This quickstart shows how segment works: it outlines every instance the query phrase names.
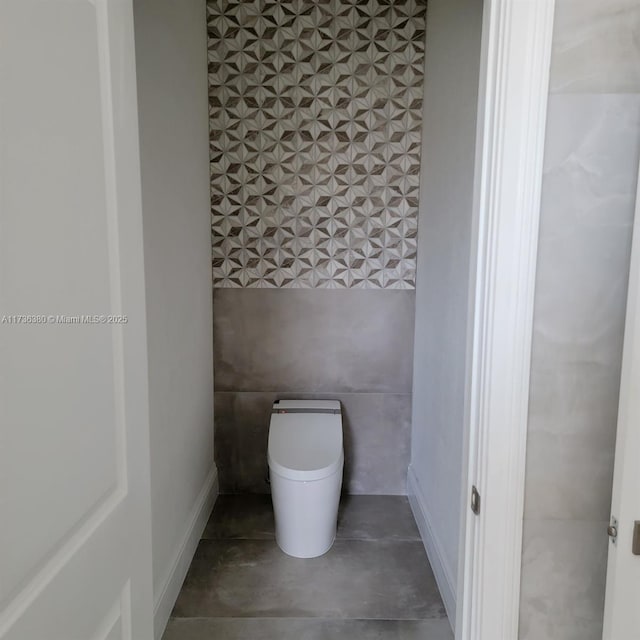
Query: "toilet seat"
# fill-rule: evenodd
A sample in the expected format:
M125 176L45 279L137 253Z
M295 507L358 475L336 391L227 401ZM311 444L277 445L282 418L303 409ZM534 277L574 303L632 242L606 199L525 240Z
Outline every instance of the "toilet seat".
M342 469L344 458L343 452L342 421L338 403L331 401L316 401L311 407L308 401L303 404L283 401L275 406L271 418L268 447L268 463L271 471L285 478L300 481L310 481L319 480L330 476Z

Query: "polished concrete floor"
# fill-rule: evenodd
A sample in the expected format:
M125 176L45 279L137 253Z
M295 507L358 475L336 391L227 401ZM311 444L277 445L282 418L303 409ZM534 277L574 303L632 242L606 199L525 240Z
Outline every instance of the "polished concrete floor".
M406 498L398 496L344 496L340 509L337 538L331 550L322 557L304 560L292 558L281 552L275 543L273 515L269 496L247 495L243 496L220 496L199 545L162 640L359 640L452 640L452 634L437 587Z

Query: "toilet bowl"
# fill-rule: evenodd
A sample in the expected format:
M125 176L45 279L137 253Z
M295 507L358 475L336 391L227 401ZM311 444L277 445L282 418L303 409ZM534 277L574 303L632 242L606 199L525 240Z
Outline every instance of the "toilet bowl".
M339 401L317 401L283 400L274 403L270 422L268 446L268 461L272 500L274 509L277 545L287 554L299 558L309 558L322 555L330 549L335 538L344 460L342 421Z

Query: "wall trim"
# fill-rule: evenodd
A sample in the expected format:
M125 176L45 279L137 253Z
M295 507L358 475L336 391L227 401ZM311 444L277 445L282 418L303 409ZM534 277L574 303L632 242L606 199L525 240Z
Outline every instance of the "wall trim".
M192 508L184 534L176 549L171 567L162 585L160 592L155 600L154 613L154 640L160 640L166 628L170 615L179 593L201 537L219 493L219 485L217 468L214 464L206 479Z
M451 626L455 631L456 609L456 589L453 573L446 560L441 543L432 526L433 519L428 508L426 499L412 466L409 466L407 481L407 496L423 542L427 556L434 574Z
M465 400L465 450L461 538L458 584L457 640L514 640L518 635L529 384L541 189L554 10L555 0L485 0L484 8L478 116L476 168L473 211L475 229L473 246L470 300L471 318L467 352L468 379ZM483 500L481 516L471 514L468 501L471 485L477 485Z

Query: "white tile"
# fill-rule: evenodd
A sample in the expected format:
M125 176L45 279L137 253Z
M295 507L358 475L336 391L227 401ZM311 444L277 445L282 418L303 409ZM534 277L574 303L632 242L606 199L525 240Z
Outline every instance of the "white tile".
M609 507L630 249L640 148L640 96L606 95L552 95L549 106L534 319L526 507L527 518L607 519Z
M551 75L551 92L630 93L640 91L640 6L636 0L557 0L554 30Z
M574 522L547 520L525 521L520 618L520 640L601 640L604 605L604 595L608 538L606 534L606 522Z

